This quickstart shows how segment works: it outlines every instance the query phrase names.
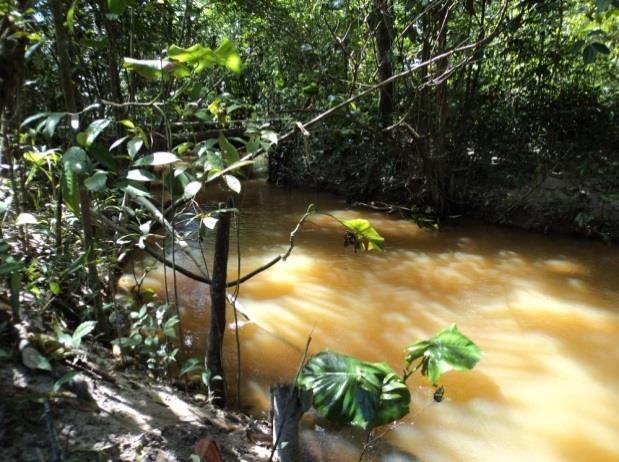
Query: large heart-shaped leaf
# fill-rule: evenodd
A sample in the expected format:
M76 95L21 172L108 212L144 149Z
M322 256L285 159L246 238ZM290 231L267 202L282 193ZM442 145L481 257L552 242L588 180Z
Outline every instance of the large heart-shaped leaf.
M440 332L428 340L419 341L407 347L406 365L408 366L421 357L422 374L428 377L434 386L442 374L451 370L471 370L481 358L481 350L475 343L460 332L454 323L450 327Z
M402 417L408 413L411 396L409 391L402 379L385 363L370 363L336 352L326 351L313 356L308 362L299 375L298 384L302 387L313 391L313 404L319 414L335 422L351 424L366 429L386 424Z

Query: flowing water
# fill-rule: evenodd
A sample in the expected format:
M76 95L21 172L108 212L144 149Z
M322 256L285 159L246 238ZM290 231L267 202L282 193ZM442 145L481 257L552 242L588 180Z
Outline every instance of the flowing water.
M424 378L414 377L409 382L412 394L411 413L382 437L383 452L369 459L391 461L615 461L619 460L619 250L601 244L567 239L550 239L516 230L469 223L432 232L421 230L409 221L365 210L349 210L343 201L328 195L280 189L265 183L248 183L237 205L242 211L240 222L241 274L253 269L287 249L289 234L310 202L342 218L365 217L387 240L384 253L357 253L343 246L343 228L327 216L313 216L298 234L292 256L242 285L239 300L256 323L240 322L243 402L259 412L268 408L268 384L294 378L308 336L312 333L310 354L328 348L371 361L386 361L399 372L407 343L428 337L454 322L483 349L483 358L472 372L449 372L440 380L446 390L444 402L433 402L433 389ZM180 276L178 283L184 329L197 356L203 354L208 323L208 288ZM357 461L363 435L323 429L324 423L309 416L302 437L313 441L319 460ZM235 376L236 359L233 329L228 331L226 341L228 377ZM162 269L149 272L143 285L162 292ZM230 257L230 278L236 276L236 255ZM132 285L127 274L120 285ZM237 246L233 232L232 251Z

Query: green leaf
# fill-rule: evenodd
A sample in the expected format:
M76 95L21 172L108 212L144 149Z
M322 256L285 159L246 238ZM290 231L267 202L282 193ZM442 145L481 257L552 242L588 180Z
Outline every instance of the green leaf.
M60 294L61 290L61 288L57 281L50 280L48 285L49 285L50 290L54 296Z
M99 171L84 180L84 185L90 192L95 192L103 190L106 186L107 178L107 173L105 172Z
M89 126L86 131L86 146L90 146L96 139L100 134L112 121L111 119L99 119L92 122Z
M197 181L192 181L185 186L183 196L187 199L193 198L200 190L202 186L201 182Z
M136 128L134 122L129 119L125 119L118 121L118 123L130 129L134 129Z
M117 172L120 168L118 162L102 144L95 142L88 148L88 152L89 156L104 167L111 172Z
M74 173L84 173L87 169L87 163L86 152L81 148L76 146L72 146L66 151L63 156L63 163L65 170L68 170Z
M76 136L76 141L80 146L85 147L86 147L86 138L87 136L85 132L79 132Z
M230 143L223 134L220 134L218 141L219 146L222 151L223 155L226 165L230 165L234 163L239 161L240 157L238 151L235 146Z
M131 72L135 72L146 78L153 79L158 79L162 78L164 72L173 72L177 65L173 62L167 59L140 60L126 57L123 60L123 66Z
M60 277L62 279L69 275L74 273L78 270L84 267L88 258L89 252L84 252L69 265L66 269L61 272Z
M240 194L241 190L241 184L240 182L235 176L231 175L223 175L223 178L227 186L234 192L238 194Z
M172 44L168 49L168 57L173 60L179 63L185 63L192 67L194 72L198 73L209 67L216 65L221 65L238 74L241 69L241 60L233 42L228 39L224 39L218 48L214 51L209 48L199 44L196 44L188 48L182 48Z
M129 182L129 183L121 185L120 189L135 197L152 197L149 191L148 191L137 183L133 182Z
M373 228L368 220L362 219L352 219L350 220L342 220L341 222L350 232L354 234L356 240L363 243L364 249L371 250L384 250L384 238Z
M74 0L67 12L66 20L64 24L64 25L72 34L75 32L74 27L74 18L77 4L77 0Z
M126 10L128 6L128 2L125 0L107 0L108 11L113 15L118 16L122 15Z
M138 136L137 136L130 139L127 144L127 148L130 158L133 159L142 147L144 143L143 142L142 138Z
M163 327L163 331L166 336L171 337L176 337L176 333L175 326L180 323L179 316L175 315L166 321L166 322Z
M222 41L219 47L215 50L215 54L218 58L218 62L226 67L230 70L236 73L240 73L241 69L241 59L239 55L233 42L227 38Z
M35 121L43 118L48 116L50 114L46 112L41 112L43 113L38 113L28 117L20 124L20 129L22 129L26 126Z
M481 350L475 343L460 332L454 323L450 327L440 332L428 340L417 342L407 347L407 355L405 361L408 368L417 359L422 358L422 374L430 379L434 386L442 374L451 370L463 371L472 369L481 358Z
M200 371L203 369L201 365L201 360L197 358L192 357L185 361L179 373L179 377L183 377L182 376L192 372Z
M16 226L29 225L34 225L38 224L38 221L35 216L29 213L21 213L16 219L15 224Z
M299 375L298 382L299 386L313 391L313 404L319 414L334 422L351 424L366 429L370 429L397 420L408 413L411 396L409 391L402 379L386 363L373 363L365 362L340 353L327 351L312 356Z
M58 124L62 117L66 115L66 113L50 113L47 118L44 125L43 134L48 140L52 138Z
M176 155L170 152L157 152L145 156L137 160L133 165L137 167L142 166L154 166L170 164L176 162L180 160Z
M67 383L74 379L80 373L77 371L70 371L65 374L58 380L54 383L52 390L55 393L59 392L62 386Z
M583 59L586 65L587 64L591 64L595 62L596 55L596 51L595 48L591 45L586 45L588 46L584 47L582 52L583 54Z
M607 46L602 43L598 42L593 42L591 45L595 50L598 53L605 54L603 55L608 55L610 54L610 50Z
M151 172L147 170L143 169L133 169L128 172L126 179L130 180L142 182L148 182L156 180L157 176Z
M77 174L72 169L69 163L63 163L63 169L61 177L61 182L62 196L63 200L72 213L79 217L79 192Z
M81 344L82 338L88 334L93 331L96 325L96 321L85 321L78 326L75 330L72 335L72 343L74 348L79 348Z
M121 145L123 142L129 138L129 136L124 136L114 141L110 147L109 148L110 153L113 150L117 147Z
M0 275L10 275L17 272L22 270L24 266L23 263L15 261L7 261L1 264L0 265Z
M42 355L33 347L27 348L29 354L28 359L30 364L28 367L32 366L34 368L43 370L52 371L52 367L48 359Z

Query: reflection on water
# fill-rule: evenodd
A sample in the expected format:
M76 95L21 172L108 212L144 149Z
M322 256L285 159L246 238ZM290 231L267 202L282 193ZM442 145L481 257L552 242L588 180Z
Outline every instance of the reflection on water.
M243 273L286 250L289 232L310 202L342 217L368 217L386 240L385 253L357 254L343 247L343 231L328 217L316 217L299 233L292 256L242 286L239 299L257 323L240 326L244 397L256 409L266 409L269 383L289 380L295 375L308 334L313 330L310 354L328 347L370 361L385 360L400 371L406 344L431 335L454 322L485 351L474 372L445 374L446 399L440 405L432 401L433 388L419 377L411 381L413 402L410 415L385 435L386 446L394 449L393 455L373 456L374 460L416 460L396 454L412 454L424 461L619 461L619 283L619 252L599 244L565 239L552 240L518 231L472 224L427 233L406 221L379 214L347 210L344 203L329 196L287 191L258 182L247 187L238 205L243 211L240 228ZM208 316L208 288L180 277L180 298L183 305L183 327L191 333L195 354L203 353ZM337 446L337 460L356 460L363 435L353 432L339 437L316 427L311 417L303 438L319 441L315 446ZM234 375L235 361L233 335L226 336L229 376ZM160 288L161 269L151 272L144 285ZM322 452L321 460L336 460L328 454ZM231 277L237 271L231 258Z

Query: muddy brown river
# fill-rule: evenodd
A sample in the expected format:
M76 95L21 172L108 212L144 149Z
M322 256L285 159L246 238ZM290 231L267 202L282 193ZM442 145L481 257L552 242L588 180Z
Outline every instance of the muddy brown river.
M521 231L466 222L434 232L421 230L412 222L365 210L349 210L343 200L328 195L281 189L262 182L249 182L237 203L242 212L240 219L241 274L253 269L287 249L288 235L310 202L342 218L367 217L386 240L384 253L355 253L345 247L342 227L324 215L311 218L298 235L292 256L241 286L239 300L255 322L240 321L243 404L259 413L267 409L269 384L293 379L308 336L313 329L310 354L328 348L371 361L385 361L400 372L406 344L429 337L453 322L483 349L483 358L472 372L449 372L440 380L446 390L443 403L433 402L433 388L422 376L409 380L412 396L411 413L383 436L386 449L368 460L448 462L459 461L545 462L554 461L619 461L619 250L598 243L562 238L551 239ZM203 356L208 328L208 287L179 276L177 283L184 329L191 352ZM304 426L303 437L314 442L322 460L357 461L363 435L334 430L310 415ZM226 333L227 369L233 383L237 363L233 328ZM158 267L147 275L144 285L163 295L163 271ZM237 274L235 232L231 233L230 278ZM132 285L128 274L121 279L121 285Z

